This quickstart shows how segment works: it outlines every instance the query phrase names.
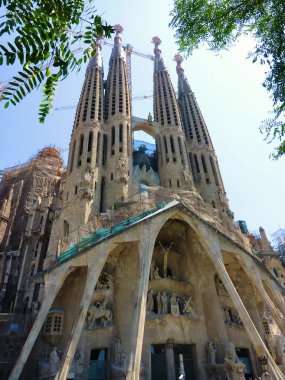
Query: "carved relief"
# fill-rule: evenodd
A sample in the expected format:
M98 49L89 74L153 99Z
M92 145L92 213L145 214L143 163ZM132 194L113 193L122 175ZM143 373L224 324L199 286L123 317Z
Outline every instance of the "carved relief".
M195 320L199 319L199 316L195 310L195 304L193 298L190 296L179 296L175 293L159 292L155 294L152 289L148 292L147 303L147 310L148 314L155 314L160 316L170 314L177 317L182 315L190 319Z
M232 326L240 328L243 328L244 326L237 312L237 311L230 307L226 306L224 306L223 309L224 317L224 321L227 326Z
M217 294L220 296L229 297L229 296L223 284L223 283L217 274L215 276L215 282Z
M231 374L234 373L244 373L245 369L245 365L241 362L236 353L234 344L233 343L229 343L228 347L226 348L224 362L224 367L227 373L229 378L231 378Z
M37 379L42 379L53 378L57 373L60 367L62 359L63 351L59 351L55 346L52 351L49 353L42 352L37 362ZM69 377L77 380L81 379L84 374L85 369L84 364L84 353L80 350L76 350L71 367L69 371Z
M117 164L116 169L116 182L121 182L125 184L129 183L128 182L129 176L127 163L127 159L123 157L120 157Z
M105 300L99 301L98 301L94 304L89 307L87 315L87 329L93 329L99 327L104 327L112 324L113 322L113 315L112 310L107 307L107 298L103 299Z
M89 200L93 199L93 181L94 171L92 170L90 165L87 165L86 168L85 172L83 173L82 178L80 184L80 190L81 198L84 199L84 198Z
M216 365L216 356L217 350L215 342L209 340L206 347L207 363L214 366Z

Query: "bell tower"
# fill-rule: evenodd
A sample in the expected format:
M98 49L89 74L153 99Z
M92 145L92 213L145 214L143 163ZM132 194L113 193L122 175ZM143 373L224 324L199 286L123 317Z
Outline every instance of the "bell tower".
M115 25L114 29L116 33L114 40L114 46L111 55L109 65L109 69L106 86L105 103L105 131L103 135L102 158L102 187L103 185L100 211L103 212L115 206L117 202L123 201L128 198L131 181L132 165L132 150L131 127L131 105L130 90L128 84L127 76L126 55L122 43L121 34L123 30L122 25Z
M179 53L174 58L177 64L176 69L178 77L178 102L183 123L187 144L187 150L194 180L195 185L197 190L205 201L222 211L228 211L231 215L217 159L209 133L206 124L194 94L181 66L183 58Z
M159 132L155 139L158 147L159 165L159 171L161 186L168 188L176 189L193 190L194 188L192 177L188 163L188 159L186 149L185 137L182 127L182 123L176 98L174 89L168 72L165 66L159 47L161 43L160 38L156 36L151 40L154 44L154 90L154 121L158 123L158 128Z
M76 242L80 239L82 235L86 235L86 231L82 232L86 226L91 216L100 212L101 188L101 181L102 157L101 148L103 144L103 128L104 118L103 67L100 41L98 40L96 44L96 53L87 66L84 83L82 89L76 112L75 119L69 149L69 156L68 165L61 182L61 188L59 192L59 199L54 207L60 210L56 215L53 225L50 242L48 250L48 255L54 256L55 252L61 251L71 244Z

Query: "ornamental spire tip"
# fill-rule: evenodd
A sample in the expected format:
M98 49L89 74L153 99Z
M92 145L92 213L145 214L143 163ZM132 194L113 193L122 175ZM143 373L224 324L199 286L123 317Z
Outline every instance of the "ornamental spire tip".
M124 30L124 29L120 24L116 24L115 26L114 24L114 29L116 33L116 37L119 37L120 35Z

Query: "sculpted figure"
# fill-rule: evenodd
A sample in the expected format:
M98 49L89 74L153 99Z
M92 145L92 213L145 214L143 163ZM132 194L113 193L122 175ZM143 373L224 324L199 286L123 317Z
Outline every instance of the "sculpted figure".
M158 314L162 314L162 303L161 294L160 291L157 295L157 312Z
M80 350L79 349L76 353L75 369L76 375L78 378L82 376L84 372L84 353Z
M224 321L226 325L231 325L232 323L232 321L230 313L229 308L226 307L223 309L224 313Z
M154 269L153 278L156 279L160 279L161 278L159 274L159 269L157 265Z
M191 295L188 300L186 302L183 309L183 314L187 314L185 315L192 319L199 319L199 317L195 310L195 306L194 301L193 302Z
M162 313L164 314L168 314L168 297L166 293L167 292L163 292L161 296L162 306Z
M228 294L223 284L223 283L220 278L216 275L216 284L217 294L220 296L227 296L228 298Z
M50 354L49 360L50 368L51 373L56 373L58 369L60 362L60 360L57 351L57 347L54 347L51 353Z
M95 327L96 327L96 322L98 319L98 323L99 327L101 325L106 326L112 322L112 319L113 315L111 310L106 307L107 302L107 298L101 301L102 302L98 301L95 305L90 305L90 306L88 310L87 321L87 325L88 323L87 329L91 329Z
M216 350L215 345L213 341L209 341L207 347L208 359L208 363L211 365L216 365Z
M146 310L149 312L153 312L154 306L153 294L153 290L151 290L148 292L147 299L147 303Z
M241 362L236 353L234 344L230 342L225 352L224 364L227 371L237 372L240 373L244 373L245 367L245 365Z
M179 306L178 301L178 299L175 294L172 294L170 301L171 307L171 314L175 316L179 316L180 314Z

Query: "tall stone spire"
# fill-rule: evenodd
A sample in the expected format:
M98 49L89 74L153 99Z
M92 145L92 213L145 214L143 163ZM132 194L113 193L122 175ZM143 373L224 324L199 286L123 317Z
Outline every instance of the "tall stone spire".
M88 222L93 214L99 212L100 204L100 191L102 160L102 154L103 134L102 129L104 121L104 100L103 77L103 66L100 40L97 40L95 55L91 59L87 67L83 86L77 108L75 120L70 142L68 167L65 175L66 179L62 182L61 197L62 204L59 206L62 210L60 217L55 221L52 233L52 242L63 241L67 244L78 241L79 232L79 228L84 227ZM58 247L49 247L49 251L56 251Z
M108 74L106 91L105 104L105 119L109 120L115 115L121 114L125 116L130 117L130 93L127 80L126 57L122 44L121 34L123 30L122 25L115 25L114 30L115 28L116 34L114 40L114 45L111 56L109 64L109 70Z
M186 148L185 137L183 132L181 119L174 89L168 72L165 66L159 47L161 41L159 37L155 36L152 40L155 46L154 51L155 58L154 63L154 119L158 124L159 133L156 137L158 151L159 173L162 186L177 189L182 189L193 190L193 185L192 176L189 168Z
M187 149L195 185L198 191L206 202L210 203L214 208L218 208L223 211L229 211L229 206L221 176L217 159L208 130L202 114L194 94L186 77L185 78L184 70L181 65L183 58L179 53L174 58L177 64L176 69L178 77L178 102L183 123L187 144Z
M115 206L117 202L126 201L129 195L129 190L131 182L130 176L132 172L132 150L131 127L131 107L130 90L128 85L127 74L126 57L122 42L121 34L123 30L122 25L115 25L114 29L116 33L114 40L114 45L109 64L105 100L105 130L103 144L102 173L104 173L102 179L101 192L100 211L103 212Z
M97 40L96 45L96 52L94 56L90 61L87 68L86 72L85 79L80 98L77 108L75 119L74 128L77 128L81 123L96 122L101 122L103 119L103 64L101 52L101 47L100 40Z

